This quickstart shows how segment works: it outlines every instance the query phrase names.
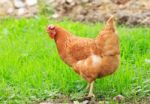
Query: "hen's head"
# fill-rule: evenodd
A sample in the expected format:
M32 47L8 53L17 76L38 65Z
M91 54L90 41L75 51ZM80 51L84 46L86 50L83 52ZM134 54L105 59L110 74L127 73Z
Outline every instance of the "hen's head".
M56 34L56 29L54 25L49 25L47 28L47 32L48 32L50 37L53 39L55 38Z

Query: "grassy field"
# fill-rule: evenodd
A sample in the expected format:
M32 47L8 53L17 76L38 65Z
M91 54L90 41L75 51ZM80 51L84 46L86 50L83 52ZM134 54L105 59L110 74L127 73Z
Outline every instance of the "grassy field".
M71 32L80 36L87 37L95 37L99 31L103 28L103 24L97 23L98 24L85 23L73 22L66 20L60 22L56 22L52 20L49 20L43 17L38 17L34 19L16 19L8 18L0 20L0 104L18 104L31 103L37 101L41 101L50 98L54 98L58 96L63 95L68 96L73 99L83 94L83 90L86 85L86 81L82 79L69 67L62 62L57 52L54 41L49 39L48 35L45 30L47 25L53 23L58 24L66 28ZM121 94L125 96L126 100L141 99L145 97L150 96L150 63L147 61L150 60L150 29L143 27L137 27L131 28L123 26L117 26L117 28L120 40L121 52L121 64L117 72L111 76L106 77L102 79L97 80L94 88L94 92L99 99L104 98L107 100L111 100L115 95Z

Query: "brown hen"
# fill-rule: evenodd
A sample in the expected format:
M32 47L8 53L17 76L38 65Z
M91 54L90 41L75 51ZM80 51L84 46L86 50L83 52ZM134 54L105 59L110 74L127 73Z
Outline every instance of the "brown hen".
M50 37L55 40L56 45L61 58L65 63L72 67L74 71L84 78L84 79L88 81L88 85L87 88L89 88L89 92L88 95L89 97L94 96L93 91L93 85L96 78L100 78L113 73L114 72L115 72L119 65L120 58L119 43L118 36L117 36L114 24L114 16L110 17L106 23L106 25L104 28L98 35L95 39L85 38L78 37L72 34L66 30L61 27L57 26L51 25L48 26L47 31L48 32Z

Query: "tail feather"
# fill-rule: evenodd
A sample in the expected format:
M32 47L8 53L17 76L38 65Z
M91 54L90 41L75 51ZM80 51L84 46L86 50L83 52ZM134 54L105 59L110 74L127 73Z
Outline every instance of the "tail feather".
M107 21L106 24L105 29L113 30L114 31L115 30L114 17L115 16L111 16Z

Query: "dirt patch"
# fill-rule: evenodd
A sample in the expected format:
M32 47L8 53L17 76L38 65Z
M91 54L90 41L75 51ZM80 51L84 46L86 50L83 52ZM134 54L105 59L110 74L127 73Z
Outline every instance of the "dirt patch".
M136 99L131 101L128 101L124 104L150 104L150 97L144 97L144 98L137 100Z
M66 97L61 97L63 98L53 99L49 99L49 100L38 103L39 104L65 104L63 103L72 104L113 104L111 103L115 104L119 102L112 100L109 101L103 100L102 100L95 98L85 98L87 97L83 98L81 98L74 100L76 99L72 100L70 99L72 98ZM141 99L136 99L128 101L122 101L123 104L149 104L150 102L150 97L146 97Z
M99 104L99 101L97 99L93 98L85 98L75 99L77 100L73 99L75 100L68 99L68 97L65 98L61 99L63 98L57 99L55 99L51 100L53 99L46 101L41 102L38 104L61 104L65 103L70 104Z

